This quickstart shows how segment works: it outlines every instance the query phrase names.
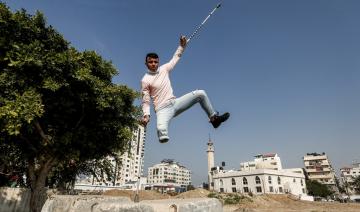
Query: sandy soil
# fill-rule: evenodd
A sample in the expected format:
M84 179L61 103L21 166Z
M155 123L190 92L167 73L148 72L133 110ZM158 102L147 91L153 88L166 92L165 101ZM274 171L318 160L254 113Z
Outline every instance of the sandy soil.
M356 203L349 203L327 202L317 202L303 201L295 199L290 196L286 195L262 195L251 198L252 202L249 202L236 205L224 205L224 212L230 212L234 211L239 212L274 212L272 211L281 212L303 211L306 212L360 212L360 204Z
M224 212L292 212L296 211L313 212L360 212L360 203L349 203L327 202L317 202L301 201L296 199L289 195L260 195L255 197L245 198L240 204L232 205L223 205ZM158 199L181 198L206 198L210 192L204 189L196 189L173 196L166 194L162 194L158 192L154 191L140 191L139 194L140 200L153 200ZM132 191L116 190L105 191L103 195L118 196L125 196L129 197L133 200L136 193Z

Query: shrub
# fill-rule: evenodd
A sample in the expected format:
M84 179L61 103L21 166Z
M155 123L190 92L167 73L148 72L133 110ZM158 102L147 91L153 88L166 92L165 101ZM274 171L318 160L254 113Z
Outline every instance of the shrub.
M212 192L208 194L207 197L212 198L216 198L220 200L222 200L221 194L220 196L218 193Z
M243 199L242 196L237 195L239 194L227 194L224 200L224 204L236 204L240 203L241 199Z

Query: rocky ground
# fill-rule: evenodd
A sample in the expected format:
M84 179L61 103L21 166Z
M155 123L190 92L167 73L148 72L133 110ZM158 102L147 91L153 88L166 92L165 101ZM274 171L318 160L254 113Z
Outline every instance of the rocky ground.
M314 212L360 212L360 203L349 203L327 202L317 202L301 201L289 195L258 195L260 196L248 197L244 197L240 199L239 203L235 204L224 204L224 212L275 212L291 212L295 211ZM173 198L207 198L210 193L209 191L202 189L196 189L176 195L164 194L154 191L139 191L139 199L142 200L168 199ZM136 194L132 191L116 190L105 191L103 195L117 196L125 196L129 197L133 200ZM227 197L216 194L215 197L221 198L223 203L225 198Z

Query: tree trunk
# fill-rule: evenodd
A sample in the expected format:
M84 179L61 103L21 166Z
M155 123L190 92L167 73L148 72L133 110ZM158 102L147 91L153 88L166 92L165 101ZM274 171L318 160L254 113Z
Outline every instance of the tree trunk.
M43 206L44 205L47 198L46 192L47 188L46 190L45 186L40 186L42 185L38 184L39 185L32 189L31 190L30 207L30 211L33 212L41 212L41 210ZM44 182L45 184L45 181Z
M40 212L47 198L46 191L48 190L45 188L46 178L49 172L54 165L54 160L55 159L51 158L45 162L40 164L37 170L36 167L35 169L36 165L33 159L29 161L29 165L28 170L29 174L31 191L30 204L30 211L33 212Z

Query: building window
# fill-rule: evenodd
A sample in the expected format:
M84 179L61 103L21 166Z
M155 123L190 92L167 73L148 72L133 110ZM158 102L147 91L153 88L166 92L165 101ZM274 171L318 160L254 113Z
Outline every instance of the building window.
M259 186L257 186L256 189L257 193L261 193L262 192L262 188Z
M247 187L242 188L244 189L244 193L248 193L249 192L249 188Z
M224 180L220 179L220 186L223 186L223 181Z
M235 179L233 177L232 180L232 185L236 185Z
M272 184L272 180L271 176L268 176L268 183L271 184Z
M232 189L232 192L236 192L236 188L234 186Z
M243 180L243 184L246 185L248 184L248 182L246 178L244 176Z
M296 179L294 177L293 182L296 183Z
M302 188L302 191L305 195L305 188Z
M260 179L257 175L255 179L256 184L261 184L261 183Z
M281 184L281 179L279 175L277 180L279 185Z
M301 186L303 186L303 180L301 178L301 182L300 180L301 183Z
M224 192L224 188L220 188L220 192Z
M283 193L283 191L282 187L279 187L279 193Z
M273 191L273 188L274 187L270 186L269 189L269 190L272 194Z

